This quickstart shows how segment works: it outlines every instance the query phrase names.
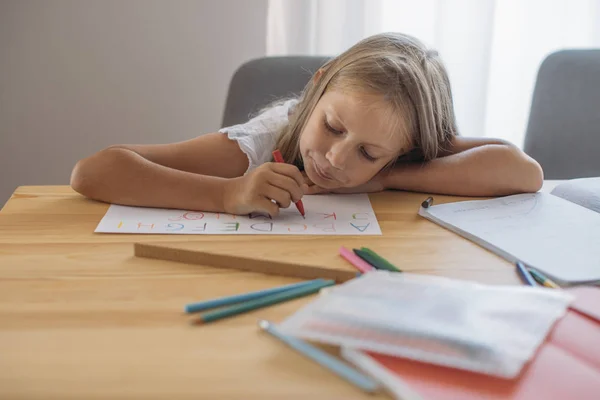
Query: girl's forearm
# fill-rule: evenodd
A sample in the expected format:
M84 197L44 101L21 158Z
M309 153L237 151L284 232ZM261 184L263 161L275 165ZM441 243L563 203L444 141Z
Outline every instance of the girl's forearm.
M110 203L125 205L153 207L171 208L220 212L224 211L224 190L228 179L201 175L182 171L163 166L147 160L133 151L121 148L109 148L79 162L74 169L71 178L71 185L76 191L89 198Z
M474 148L424 163L414 164L400 164L388 173L385 179L385 188L432 193L465 196L498 196L529 192L534 192L540 189L543 183L543 173L539 164L514 146L494 144Z

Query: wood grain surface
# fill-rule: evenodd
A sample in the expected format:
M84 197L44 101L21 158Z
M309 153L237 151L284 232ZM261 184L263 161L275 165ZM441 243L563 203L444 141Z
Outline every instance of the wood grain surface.
M184 305L191 302L267 288L300 281L295 278L137 257L133 253L134 243L171 243L180 248L208 249L212 252L269 258L348 271L354 271L338 254L338 247L370 247L405 271L446 276L493 284L520 284L512 265L493 254L417 215L419 204L427 195L418 193L388 192L373 194L370 198L383 232L382 236L346 237L322 236L145 235L103 234L93 232L109 205L84 199L66 186L19 187L0 213L0 399L345 399L388 398L386 394L369 396L261 332L255 324L259 318L280 322L312 298L303 298L203 326L192 326L190 317L183 313ZM463 199L435 195L435 204Z

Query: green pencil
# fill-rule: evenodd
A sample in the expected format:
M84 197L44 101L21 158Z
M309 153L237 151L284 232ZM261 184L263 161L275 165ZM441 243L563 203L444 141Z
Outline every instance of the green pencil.
M380 270L390 270L385 264L381 262L378 258L374 257L369 253L365 251L358 249L353 249L353 252L359 257L374 267L375 269Z
M557 284L542 274L532 269L528 269L528 272L531 274L535 281L536 281L541 285L550 288L561 288Z
M370 249L362 246L361 250L368 253L374 258L378 260L381 264L385 266L385 269L392 271L399 272L401 272L401 270L381 256L377 254L377 253Z
M202 324L218 320L246 312L266 307L286 301L315 293L325 287L335 285L335 280L325 280L283 292L265 296L257 299L234 305L210 312L204 314L200 316L196 323Z
M366 249L365 248L359 249L353 249L354 253L365 261L372 265L375 268L379 270L386 270L394 272L399 272L399 270L389 263L384 260L379 256L378 256L371 251L364 250Z

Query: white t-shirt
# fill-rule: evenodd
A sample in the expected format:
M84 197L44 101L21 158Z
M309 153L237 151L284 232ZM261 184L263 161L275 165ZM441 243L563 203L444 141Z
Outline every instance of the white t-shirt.
M297 99L290 99L281 104L267 110L245 123L222 128L218 132L227 134L229 139L237 141L240 148L246 155L249 161L249 165L246 173L271 160L278 138L279 131L289 122L288 118L291 112L298 101Z

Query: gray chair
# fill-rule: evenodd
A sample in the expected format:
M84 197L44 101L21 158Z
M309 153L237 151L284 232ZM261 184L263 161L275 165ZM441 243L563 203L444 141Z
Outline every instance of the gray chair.
M540 66L533 95L529 119L524 144L524 151L540 163L544 171L545 179L567 179L596 176L600 176L600 49L588 50L562 50L549 55Z
M228 91L222 123L222 127L245 122L255 113L268 104L278 99L299 94L313 75L329 58L318 56L282 56L280 57L265 57L248 61L240 66L235 72L231 80Z

